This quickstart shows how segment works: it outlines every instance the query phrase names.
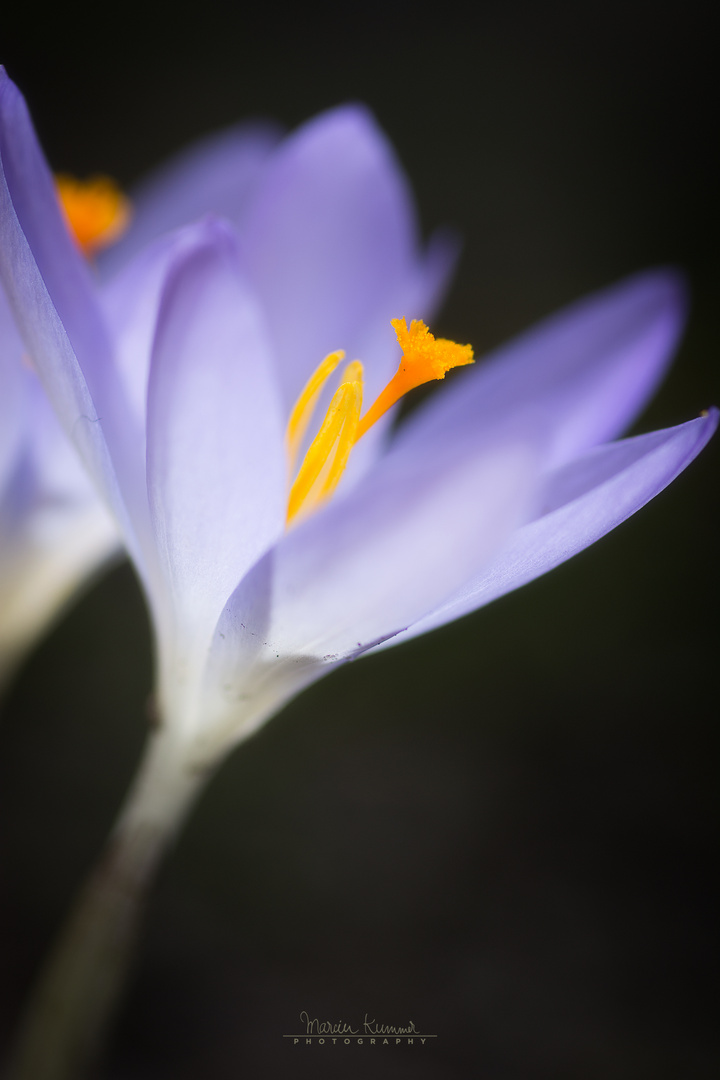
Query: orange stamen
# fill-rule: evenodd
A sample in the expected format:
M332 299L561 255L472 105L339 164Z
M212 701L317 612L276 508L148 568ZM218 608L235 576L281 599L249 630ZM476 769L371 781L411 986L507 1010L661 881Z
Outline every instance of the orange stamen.
M412 321L409 331L404 318L392 321L403 355L397 372L361 420L363 388L363 369L360 361L354 361L346 367L319 431L309 448L290 488L286 520L288 526L316 509L331 496L341 479L354 444L397 400L410 390L429 381L443 378L450 368L473 363L473 351L470 345L463 346L445 339L435 339L422 321ZM292 410L286 433L286 444L291 474L297 453L323 385L344 355L339 351L327 356L309 379Z
M446 339L435 339L421 320L413 320L408 331L406 319L390 320L403 353L397 372L361 419L357 430L356 442L393 405L409 391L427 382L444 378L447 370L474 362L472 346L460 345Z
M295 465L295 461L321 391L327 379L345 355L341 349L327 355L310 377L298 398L292 410L286 431L286 448L291 473Z
M70 231L82 252L88 255L111 244L118 239L127 226L131 213L130 203L117 186L109 177L98 176L82 181L66 175L56 175L55 180L59 199Z
M305 516L330 497L340 481L356 436L356 431L362 405L362 388L363 368L357 360L346 366L340 385L331 402L322 425L306 454L289 494L286 521L288 525L299 515Z

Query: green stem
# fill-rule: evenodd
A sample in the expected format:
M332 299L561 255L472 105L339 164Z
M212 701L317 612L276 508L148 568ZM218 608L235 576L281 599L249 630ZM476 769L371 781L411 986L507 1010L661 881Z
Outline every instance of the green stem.
M152 735L137 776L102 857L80 893L31 998L10 1065L6 1080L81 1080L97 1058L120 998L130 965L146 897L157 866L210 772L192 767L186 747L164 728Z

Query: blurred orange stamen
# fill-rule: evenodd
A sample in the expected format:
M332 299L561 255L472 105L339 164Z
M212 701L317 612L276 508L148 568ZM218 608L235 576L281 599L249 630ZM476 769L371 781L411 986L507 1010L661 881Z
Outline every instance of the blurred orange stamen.
M57 192L70 231L83 253L89 255L111 244L118 239L127 226L131 215L130 203L112 179L102 176L97 176L84 181L62 174L55 177Z

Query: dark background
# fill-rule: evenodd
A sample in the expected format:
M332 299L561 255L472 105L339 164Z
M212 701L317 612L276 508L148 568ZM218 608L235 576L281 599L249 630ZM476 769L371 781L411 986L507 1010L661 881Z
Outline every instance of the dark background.
M716 830L717 440L673 487L615 533L544 579L425 639L347 667L303 694L223 767L163 870L149 910L141 958L101 1076L113 1080L364 1077L505 1080L712 1077L718 1076L716 910L711 878ZM562 304L647 265L677 262L690 274L695 304L676 367L636 430L679 422L720 401L718 215L716 58L710 3L528 3L477 4L470 19L444 3L422 18L417 4L316 5L291 14L277 5L168 7L80 5L3 15L0 58L26 94L53 167L79 173L108 171L127 184L191 138L246 116L266 114L292 127L324 107L351 99L367 101L395 144L414 185L424 230L450 223L465 236L464 257L436 330L484 351ZM0 1037L6 1043L28 983L85 869L101 846L140 752L151 680L147 620L130 570L122 566L89 591L25 665L3 707L0 764ZM438 1038L424 1047L294 1047L280 1037L297 1029L302 1008L321 1018L355 1021L367 1012L388 1024L412 1021Z

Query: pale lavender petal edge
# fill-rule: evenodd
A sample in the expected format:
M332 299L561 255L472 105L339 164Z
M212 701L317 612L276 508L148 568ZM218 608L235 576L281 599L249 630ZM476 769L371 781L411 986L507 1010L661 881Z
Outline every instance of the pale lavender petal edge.
M25 390L22 363L23 348L12 315L2 288L0 286L0 498L6 481L14 466L25 424Z
M119 241L98 257L98 266L105 279L118 271L144 247L166 233L193 222L210 213L226 218L235 223L240 221L268 159L281 137L281 129L268 121L243 123L210 135L191 144L148 175L130 192L132 215L128 229Z
M53 179L36 136L24 97L0 67L0 159L3 175L2 249L6 286L21 333L26 331L22 311L18 312L17 288L13 288L13 279L18 280L18 288L22 289L23 259L17 247L27 245L36 264L38 273L74 350L95 401L102 396L99 390L108 366L111 348L100 311L97 292L86 262L70 235L62 215Z
M572 460L591 447L612 440L622 433L649 400L669 365L685 319L688 292L682 275L671 269L660 269L638 274L564 309L458 374L449 386L441 385L436 393L420 406L398 433L398 441L420 444L432 433L456 430L459 425L480 430L499 415L530 407L541 423L544 418L554 443L553 456L556 465Z
M271 668L278 661L302 664L311 661L323 667L360 654L380 639L395 633L450 594L478 567L491 559L529 512L538 479L539 445L531 433L519 431L477 445L472 452L418 463L400 455L388 459L364 479L353 492L289 531L241 583L222 614L213 651L229 656L233 649L241 667L256 655Z
M0 68L0 276L25 345L65 431L78 448L96 484L104 494L141 566L137 530L142 529L146 513L146 499L138 482L141 441L130 420L123 391L113 365L111 348L96 294L81 259L62 222L53 183L34 132L23 97Z
M221 221L209 220L187 231L195 238L172 266L161 298L148 389L147 478L151 515L159 552L175 591L178 608L187 607L196 621L206 612L214 624L225 601L241 577L282 532L285 518L286 476L282 418L267 335L260 310L242 272L234 235Z
M286 138L269 162L256 198L249 203L240 231L251 277L266 310L275 343L286 408L290 409L302 386L325 354L339 348L371 367L374 359L362 350L368 322L398 314L383 308L398 301L419 270L421 251L411 191L391 147L370 113L360 106L343 106L319 115ZM372 371L368 371L369 387L373 384Z
M517 531L503 553L480 574L469 580L445 603L378 648L398 644L443 625L473 611L545 574L605 535L639 510L673 481L703 449L717 428L719 413L714 407L707 414L678 426L599 447L574 463L558 469L547 478L544 497L545 511Z

